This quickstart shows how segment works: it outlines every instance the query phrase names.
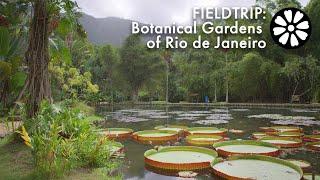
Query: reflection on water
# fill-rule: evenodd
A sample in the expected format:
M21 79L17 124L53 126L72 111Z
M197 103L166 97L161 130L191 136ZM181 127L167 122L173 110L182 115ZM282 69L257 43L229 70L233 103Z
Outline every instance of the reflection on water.
M240 135L228 134L231 139L249 139L252 132L259 131L259 127L266 126L273 126L272 122L275 119L264 117L266 118L249 118L247 116L265 114L278 114L284 116L297 116L314 117L317 125L305 126L301 126L304 130L305 134L310 134L314 130L320 130L319 122L320 120L320 110L316 109L312 110L308 109L269 109L257 108L247 109L235 108L191 107L170 107L167 111L165 107L151 106L142 106L128 107L120 106L118 107L114 107L112 113L110 107L98 107L98 110L101 115L107 116L107 120L98 125L102 127L126 127L131 128L136 131L141 130L153 129L155 126L168 124L183 125L191 127L202 126L210 126L196 123L198 121L210 124L210 119L214 122L212 126L230 129L240 129L245 131L245 133ZM165 179L182 179L179 178L161 175L146 170L144 164L144 152L149 149L153 148L153 146L139 144L133 141L128 140L124 142L126 153L124 173L124 177L131 180L142 179L160 180ZM303 148L298 150L292 150L285 154L285 156L280 158L291 159L301 159L312 163L315 172L320 173L320 153L305 151ZM210 173L197 177L197 179L211 179L213 178ZM295 121L304 121L309 119L300 118L300 120L292 118Z

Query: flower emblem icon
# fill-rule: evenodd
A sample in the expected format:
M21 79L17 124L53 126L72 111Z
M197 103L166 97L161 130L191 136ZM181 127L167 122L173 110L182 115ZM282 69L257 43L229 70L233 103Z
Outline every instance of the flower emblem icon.
M279 45L284 48L289 49L293 49L301 47L303 45L307 42L310 37L311 33L311 23L309 18L304 12L299 9L295 8L285 8L276 13L273 18L270 25L270 30L273 40Z

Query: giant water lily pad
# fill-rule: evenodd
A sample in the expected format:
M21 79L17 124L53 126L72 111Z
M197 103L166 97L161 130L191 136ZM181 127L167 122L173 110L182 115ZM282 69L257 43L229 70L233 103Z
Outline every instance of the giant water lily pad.
M225 135L227 131L227 129L221 128L220 129L215 127L192 127L194 128L189 128L187 129L187 133L193 135Z
M185 114L180 114L177 116L182 117L198 117L207 116L207 114L201 113L202 114L198 113L183 113Z
M212 145L215 148L219 155L226 157L226 156L235 155L240 155L255 154L273 156L278 156L280 152L279 148L269 143L261 142L250 140L231 140L233 141L218 142Z
M154 116L150 116L149 118L154 119L166 119L171 117L169 116L155 115Z
M137 112L142 111L142 109L122 109L124 110L119 110L116 112L130 113L139 113Z
M299 121L306 120L314 120L315 118L316 117L302 116L286 116L279 114L262 114L258 115L251 115L247 117L250 118L262 118L266 119L281 120L301 120Z
M193 123L197 124L208 125L225 124L229 123L228 121L219 119L214 119L210 120L201 120L193 122Z
M231 115L232 114L211 114L211 115L206 117L207 120L229 120L233 119Z
M304 141L311 142L315 142L320 141L320 135L305 135L303 138Z
M196 114L210 114L213 112L209 111L189 111L189 113Z
M260 114L258 115L249 115L248 118L257 118L272 119L279 119L284 116L280 115L282 114Z
M314 120L304 120L298 119L294 119L292 120L283 120L271 121L271 123L278 125L292 125L301 126L305 126L320 125L320 121Z
M142 118L131 116L114 116L113 118L121 122L134 123L139 122L143 122L148 121L151 119Z
M288 161L298 166L305 172L309 171L311 168L311 164L308 162L301 160L289 159L286 161Z
M292 112L305 113L317 113L318 111L317 110L309 109L291 109Z
M268 136L265 132L256 132L252 133L252 138L255 139L259 139L263 137Z
M142 143L154 143L154 144L167 142L168 141L176 141L178 138L178 132L174 131L164 130L145 130L143 131L139 131L132 134L134 135L132 135L135 140Z
M316 121L315 118L316 117L302 116L285 116L278 114L262 114L260 115L251 115L247 117L252 118L262 118L276 120L274 121L270 121L274 124L281 125L298 125L307 126L316 125L320 125L320 121Z
M193 145L206 146L213 145L215 142L222 141L225 139L222 136L210 135L190 135L186 137L186 141L187 143Z
M216 175L228 179L270 179L293 180L300 180L303 175L301 168L287 161L272 157L257 155L249 155L245 156L234 156L227 159L228 160L216 159L211 165Z
M302 132L303 130L301 128L293 126L272 126L270 127L260 127L260 129L261 129L268 132Z
M228 131L234 134L242 134L245 132L243 130L235 129L231 129Z
M106 136L112 139L122 139L131 137L131 135L133 132L133 130L128 128L109 128L99 131L99 134L101 134Z
M210 163L217 157L217 153L213 150L206 148L191 146L171 146L167 147L161 147L157 150L153 149L149 150L144 153L145 161L146 164L155 168L163 169L168 170L175 170L179 171L194 170L206 169L210 167Z
M166 112L159 110L142 110L144 111L140 111L136 114L139 116L151 116L149 117L158 116L162 116L166 115Z
M162 126L156 126L155 129L158 130L167 130L172 131L181 132L185 131L188 127L187 126L173 125L164 125Z
M320 142L313 142L309 143L306 143L306 147L311 150L320 151Z
M182 114L186 111L171 111L167 113L170 114L175 115Z
M230 111L227 109L211 109L212 112L219 113L227 113Z
M242 109L231 109L231 111L242 112L249 111L249 109L245 109L241 108Z
M273 134L280 137L288 137L297 138L301 138L304 134L300 132L292 132L288 131L290 132L280 132Z
M179 120L184 120L193 121L198 119L198 117L179 117L174 119Z
M303 145L302 140L297 138L283 137L267 136L262 138L258 140L264 142L265 142L273 144L282 148L297 148L302 146Z

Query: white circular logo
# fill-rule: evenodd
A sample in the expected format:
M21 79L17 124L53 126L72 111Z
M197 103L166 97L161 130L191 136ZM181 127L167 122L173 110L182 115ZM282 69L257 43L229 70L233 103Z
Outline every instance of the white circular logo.
M276 13L273 18L270 25L270 29L271 35L274 41L279 45L284 48L289 49L299 48L300 47L306 43L310 37L311 33L311 23L309 17L304 12L299 9L295 8L285 8Z

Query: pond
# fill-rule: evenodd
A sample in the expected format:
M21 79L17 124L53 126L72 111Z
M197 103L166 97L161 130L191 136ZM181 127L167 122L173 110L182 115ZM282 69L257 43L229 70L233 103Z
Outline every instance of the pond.
M154 129L155 126L168 124L177 125L182 125L190 127L207 126L230 129L237 129L244 130L244 134L236 134L228 133L229 139L250 139L253 132L261 131L259 127L279 125L294 125L303 128L305 134L310 134L315 130L320 130L320 109L274 108L255 108L223 107L171 107L167 108L163 106L119 106L113 107L101 106L97 108L99 113L107 118L107 120L100 122L98 126L103 128L112 127L124 127L133 129L134 131ZM160 179L177 179L179 178L167 176L154 173L145 169L144 158L144 152L155 147L151 145L143 145L131 140L122 142L125 146L126 155L125 159L124 176L125 179L151 179L155 180ZM311 163L315 172L320 173L320 153L308 151L302 148L299 149L289 150L280 158L287 159L298 159L307 161ZM198 176L197 179L216 178L209 173ZM184 145L184 140L179 144Z

